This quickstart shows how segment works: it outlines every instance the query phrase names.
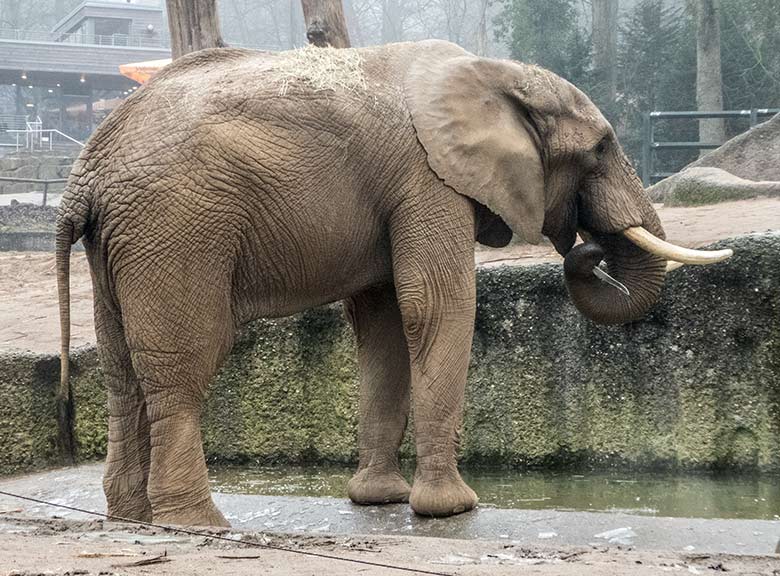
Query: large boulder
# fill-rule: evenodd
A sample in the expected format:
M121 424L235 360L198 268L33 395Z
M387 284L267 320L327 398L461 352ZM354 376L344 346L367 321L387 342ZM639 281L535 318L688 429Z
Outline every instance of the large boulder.
M780 197L780 181L756 181L738 177L731 173L718 168L706 167L691 167L667 180L671 180L667 189L664 193L663 201L666 205L675 206L694 206L759 197Z
M761 196L780 195L780 114L732 139L686 167L680 172L648 188L648 193L654 200L677 205L688 205L705 204Z

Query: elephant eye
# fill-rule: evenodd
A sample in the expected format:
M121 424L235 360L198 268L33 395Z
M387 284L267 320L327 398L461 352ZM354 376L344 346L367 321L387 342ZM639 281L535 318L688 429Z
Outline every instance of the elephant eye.
M594 150L595 154L600 158L606 153L608 146L607 138L603 138L597 145Z

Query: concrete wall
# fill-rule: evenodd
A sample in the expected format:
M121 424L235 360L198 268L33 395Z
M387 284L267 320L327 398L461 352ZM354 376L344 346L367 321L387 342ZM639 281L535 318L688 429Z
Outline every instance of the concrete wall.
M464 462L519 466L616 465L702 469L743 467L768 471L780 471L780 234L745 237L720 244L733 247L737 255L727 263L702 268L686 267L670 273L659 305L640 323L605 329L582 319L567 299L559 265L483 270L478 274L478 310L461 451ZM205 449L210 459L240 461L353 461L356 455L357 381L353 338L338 307L325 307L287 319L258 321L245 328L211 391L203 422ZM56 365L44 358L0 356L0 446L11 446L0 454L0 473L50 463L59 459L53 399ZM94 350L76 354L73 383L75 409L74 432L81 459L99 457L105 452L105 394ZM403 452L409 456L414 449L407 439Z

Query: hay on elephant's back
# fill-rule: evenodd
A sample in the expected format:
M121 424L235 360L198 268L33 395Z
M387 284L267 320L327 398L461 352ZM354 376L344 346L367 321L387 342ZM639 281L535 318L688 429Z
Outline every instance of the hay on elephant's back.
M288 52L274 67L273 73L281 82L280 93L285 95L291 82L298 80L307 82L315 91L343 89L351 91L363 90L367 87L362 67L363 59L355 49L337 49L330 47L321 48L309 45L303 48Z

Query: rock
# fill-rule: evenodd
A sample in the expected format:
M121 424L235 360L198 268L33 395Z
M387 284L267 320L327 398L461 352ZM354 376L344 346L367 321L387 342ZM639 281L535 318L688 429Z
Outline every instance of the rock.
M672 178L665 192L663 200L665 204L673 206L690 206L745 199L761 196L780 197L780 181L755 181L744 179L718 168L704 167L692 167Z
M54 232L56 219L57 209L49 206L43 207L28 203L20 203L18 200L12 199L9 206L0 206L0 232L16 232L20 231L31 232Z
M701 204L759 196L776 195L780 180L780 114L735 137L686 167L683 171L661 181L646 190L654 201L670 201L677 204ZM717 169L717 171L702 171L702 169Z

